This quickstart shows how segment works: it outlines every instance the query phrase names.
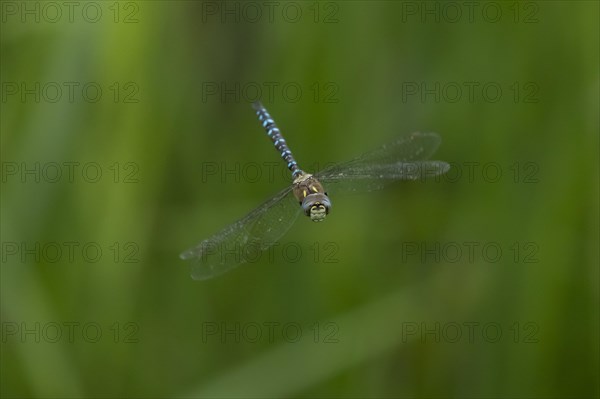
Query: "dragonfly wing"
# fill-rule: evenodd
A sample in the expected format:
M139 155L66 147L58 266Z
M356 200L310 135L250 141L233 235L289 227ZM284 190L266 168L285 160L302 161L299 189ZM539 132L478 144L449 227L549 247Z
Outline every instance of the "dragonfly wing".
M317 179L325 185L327 190L351 192L373 191L383 188L386 184L398 180L416 180L439 175L444 173L450 168L447 163L440 161L426 161L435 151L441 142L441 138L435 133L417 133L400 137L376 150L364 154L360 157L345 163L335 165L316 174Z
M288 231L300 212L300 207L294 198L290 186L266 201L243 218L228 226L208 239L204 240L197 245L185 251L179 256L183 259L192 259L191 274L194 279L201 280L208 279L224 273L247 261L256 260L260 253L269 247Z

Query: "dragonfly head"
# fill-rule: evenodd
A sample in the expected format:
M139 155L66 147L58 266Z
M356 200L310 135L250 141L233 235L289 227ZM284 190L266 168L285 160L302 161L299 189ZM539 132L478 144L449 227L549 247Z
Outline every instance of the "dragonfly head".
M329 212L331 207L331 201L325 193L313 193L306 196L302 202L302 207L304 211L305 215L310 217L312 221L317 222L323 221Z

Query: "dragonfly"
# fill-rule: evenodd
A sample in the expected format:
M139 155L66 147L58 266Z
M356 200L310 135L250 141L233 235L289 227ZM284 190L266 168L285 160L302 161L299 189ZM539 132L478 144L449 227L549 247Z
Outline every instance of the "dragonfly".
M264 106L259 102L254 102L253 107L264 129L285 162L291 173L291 184L267 200L245 216L180 254L181 259L192 261L191 272L192 279L203 280L213 278L257 257L261 252L266 250L281 238L292 226L301 212L315 222L323 222L332 211L332 203L328 193L336 194L363 192L378 190L395 181L402 180L417 180L440 175L449 170L449 165L444 161L428 160L440 145L441 139L438 134L417 132L402 136L376 149L344 163L336 164L313 174L308 173L300 168L275 122Z

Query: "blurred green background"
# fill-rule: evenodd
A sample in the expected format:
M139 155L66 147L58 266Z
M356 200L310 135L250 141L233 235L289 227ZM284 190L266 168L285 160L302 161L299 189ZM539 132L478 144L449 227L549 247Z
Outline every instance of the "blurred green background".
M2 131L1 395L12 397L599 397L598 151L599 145L599 6L595 1L445 3L441 2L191 2L3 2L1 39ZM444 140L435 157L453 165L447 177L424 182L401 182L377 193L333 198L334 212L319 226L302 217L270 254L211 281L195 282L178 254L227 225L288 184L285 169L249 106L260 95L301 164L310 170L348 159L404 133L435 130Z

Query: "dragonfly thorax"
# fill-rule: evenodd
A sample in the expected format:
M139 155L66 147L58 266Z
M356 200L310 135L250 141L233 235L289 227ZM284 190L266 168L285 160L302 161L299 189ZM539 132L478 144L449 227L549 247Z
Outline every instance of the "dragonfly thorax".
M306 216L310 216L311 220L316 222L324 220L329 212L332 205L330 200L324 190L322 185L315 177L310 174L302 172L293 182L293 191L296 198L301 205Z

